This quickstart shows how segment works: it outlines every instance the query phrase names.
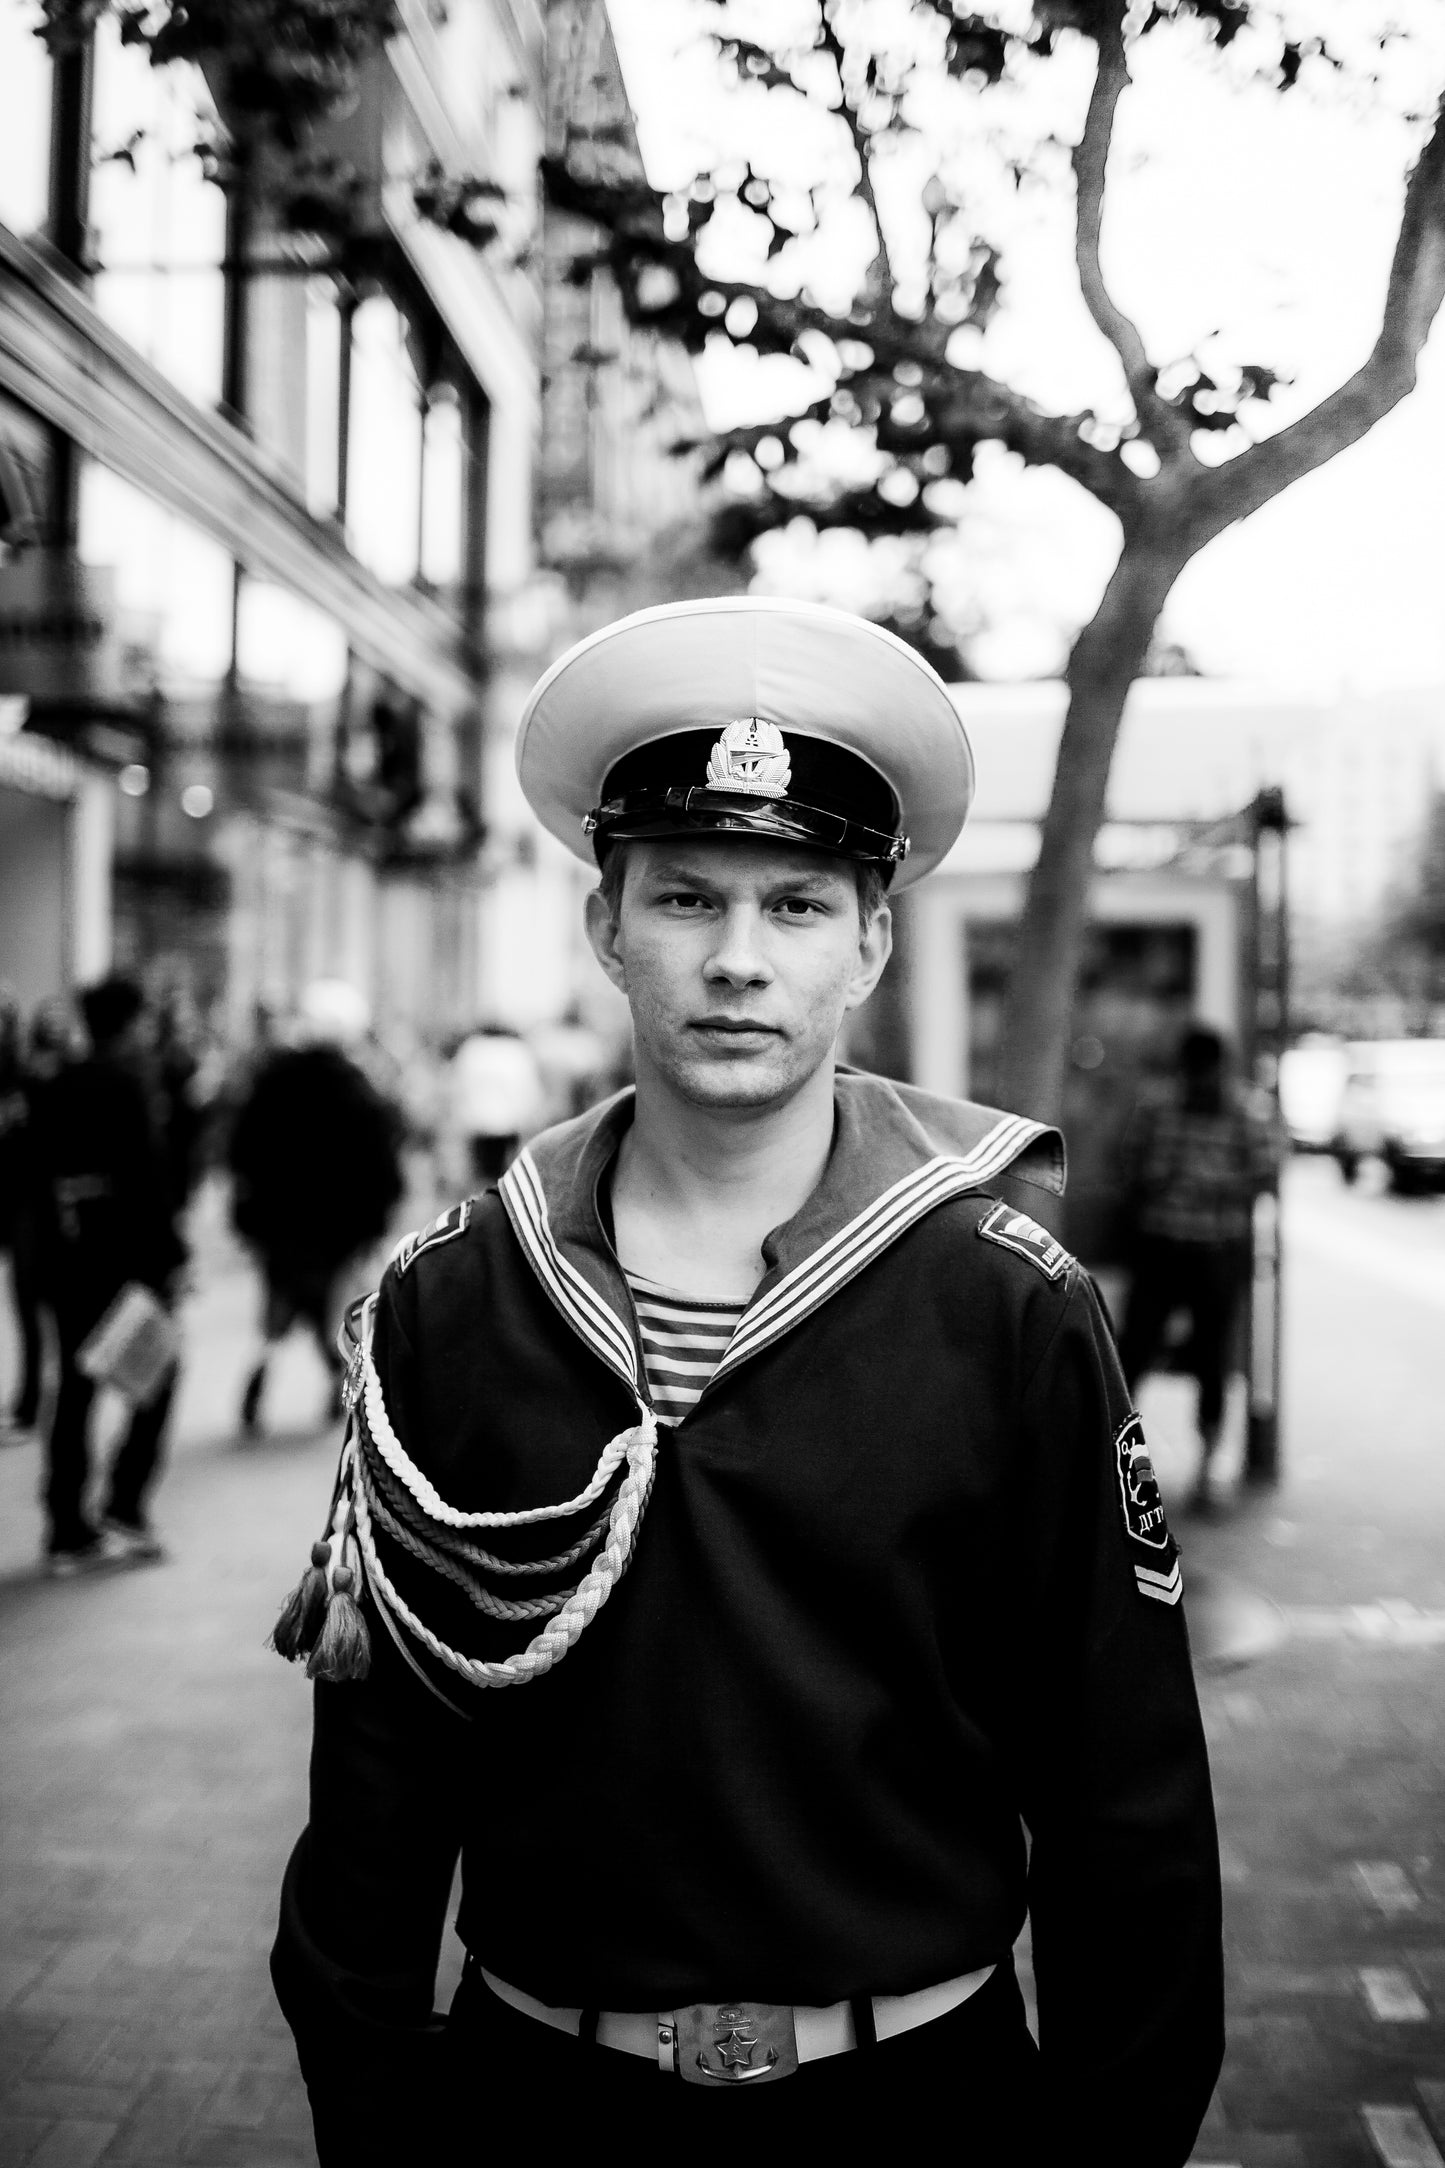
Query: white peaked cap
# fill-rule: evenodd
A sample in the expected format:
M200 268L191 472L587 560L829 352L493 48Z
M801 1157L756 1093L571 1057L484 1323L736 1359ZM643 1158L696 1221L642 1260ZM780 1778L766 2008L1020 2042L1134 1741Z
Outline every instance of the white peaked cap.
M674 602L621 618L573 646L542 677L527 700L516 742L521 789L543 825L577 857L595 862L584 824L616 762L637 749L676 734L714 729L754 716L788 734L843 748L876 768L894 792L911 849L892 877L895 891L917 881L941 862L962 828L973 795L974 765L962 721L941 678L917 652L891 633L857 614L810 602L745 595ZM678 781L705 782L702 773Z

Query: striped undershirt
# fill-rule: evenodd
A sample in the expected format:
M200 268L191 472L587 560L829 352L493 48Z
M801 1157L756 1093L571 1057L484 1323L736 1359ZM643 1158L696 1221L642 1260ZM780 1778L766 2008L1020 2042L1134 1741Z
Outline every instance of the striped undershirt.
M690 1411L717 1367L747 1306L747 1302L699 1301L628 1270L626 1274L639 1324L646 1384L656 1413L661 1420L677 1424Z

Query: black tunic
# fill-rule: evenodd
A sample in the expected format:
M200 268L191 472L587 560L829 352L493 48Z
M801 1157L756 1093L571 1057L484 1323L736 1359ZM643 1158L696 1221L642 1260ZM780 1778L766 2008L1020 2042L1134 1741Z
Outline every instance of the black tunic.
M1185 2162L1222 2058L1219 1879L1209 1779L1179 1595L1179 1572L1104 1318L1088 1276L1033 1224L972 1184L1048 1147L1035 1126L844 1073L833 1153L819 1190L764 1248L769 1268L725 1364L680 1427L663 1430L655 1486L626 1577L565 1659L538 1682L485 1693L422 1657L428 1690L373 1612L374 1671L366 1682L317 1688L311 1820L288 1875L274 1969L323 2128L365 2063L370 2099L428 2083L435 1967L453 1865L462 1856L461 1936L488 1969L551 2004L652 2010L729 1994L803 2005L909 1991L1004 1958L1031 1912L1044 2072L1082 2129L1109 2129L1132 2168ZM609 1438L637 1419L635 1327L596 1198L631 1108L627 1097L542 1139L504 1185L386 1276L377 1317L375 1359L398 1436L448 1502L511 1511L577 1493ZM492 1659L518 1648L531 1629L490 1624L411 1559L385 1553L394 1584L447 1644Z

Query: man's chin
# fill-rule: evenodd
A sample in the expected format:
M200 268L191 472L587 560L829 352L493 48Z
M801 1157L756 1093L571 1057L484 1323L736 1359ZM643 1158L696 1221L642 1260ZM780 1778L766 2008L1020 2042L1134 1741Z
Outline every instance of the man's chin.
M805 1074L794 1074L792 1065L771 1057L687 1062L674 1075L674 1083L682 1096L697 1106L711 1108L760 1108L787 1101L806 1080Z

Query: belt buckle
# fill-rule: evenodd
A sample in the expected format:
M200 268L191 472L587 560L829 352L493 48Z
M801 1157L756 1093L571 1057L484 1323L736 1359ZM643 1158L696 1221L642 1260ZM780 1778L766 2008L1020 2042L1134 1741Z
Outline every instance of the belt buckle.
M689 2006L676 2012L676 2068L685 2081L697 2084L763 2082L787 2076L799 2067L792 2006L737 2001Z

